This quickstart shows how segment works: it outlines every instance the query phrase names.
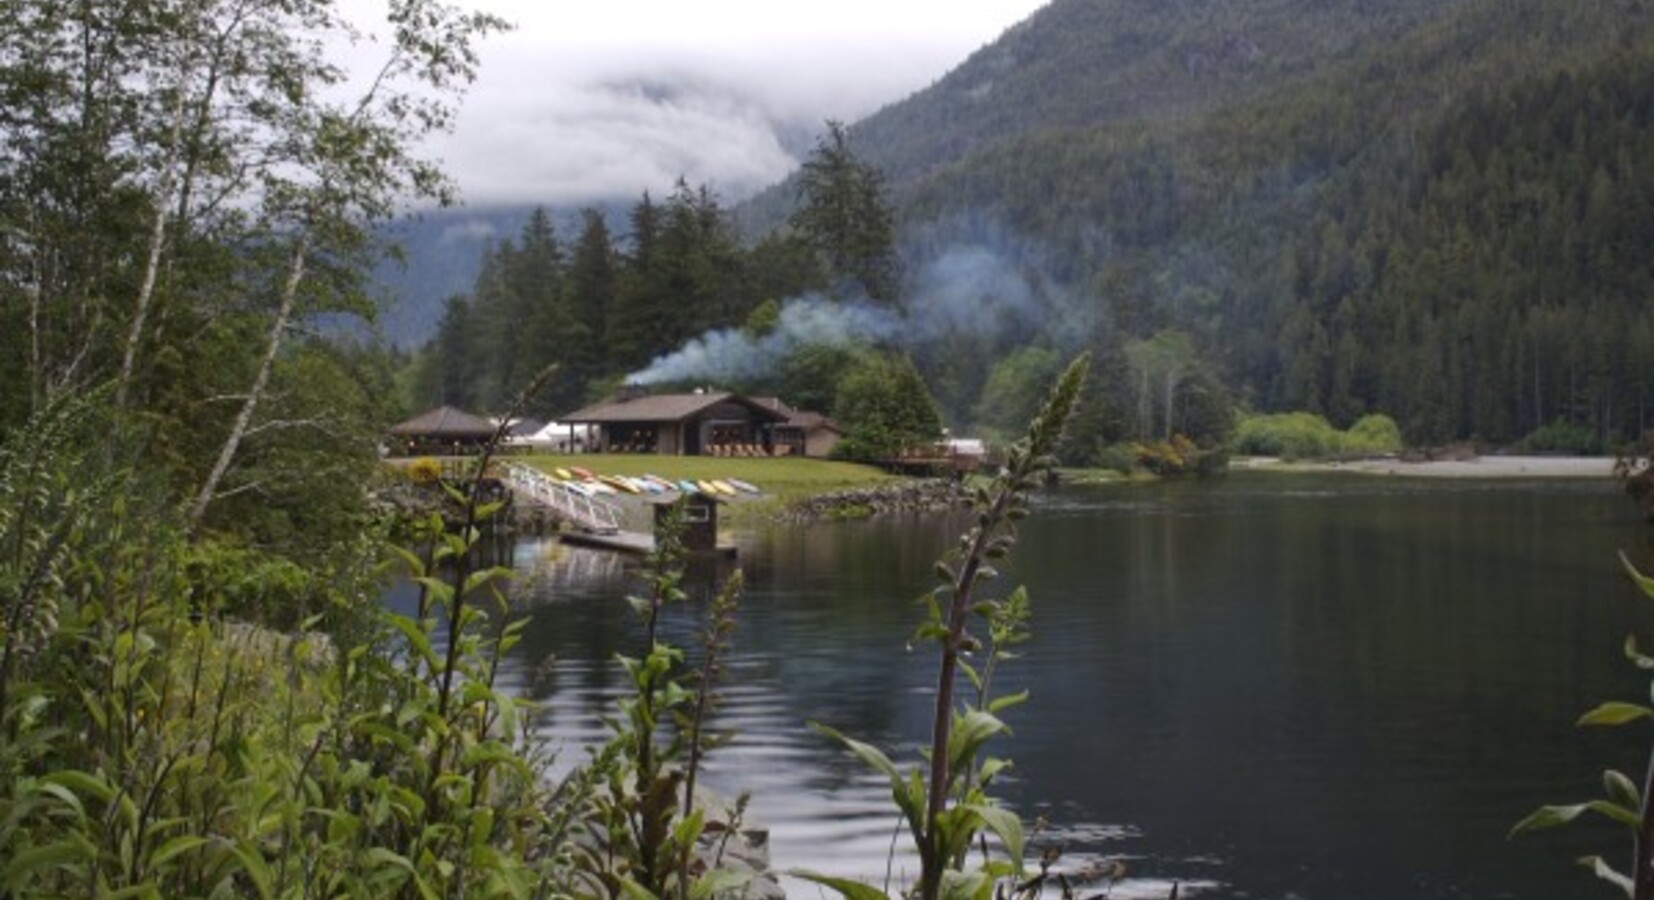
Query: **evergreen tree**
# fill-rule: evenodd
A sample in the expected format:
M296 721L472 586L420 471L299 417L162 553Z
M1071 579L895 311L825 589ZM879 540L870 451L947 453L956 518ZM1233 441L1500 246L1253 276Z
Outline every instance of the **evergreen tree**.
M809 158L801 166L798 183L801 205L791 214L790 225L816 251L833 279L852 282L873 299L892 303L896 297L898 277L894 235L894 216L886 198L882 173L857 158L850 147L847 129L838 121L827 122L828 133L819 138Z
M566 369L558 380L568 386L573 401L585 401L590 384L610 372L609 330L608 319L616 304L620 274L618 257L605 220L596 209L582 209L582 228L573 247L567 275L567 294L570 314L588 337L568 350Z
M942 434L941 420L926 383L909 358L903 356L870 355L842 379L833 407L834 418L846 433L834 453L850 459L873 461L892 458L907 448L936 441Z

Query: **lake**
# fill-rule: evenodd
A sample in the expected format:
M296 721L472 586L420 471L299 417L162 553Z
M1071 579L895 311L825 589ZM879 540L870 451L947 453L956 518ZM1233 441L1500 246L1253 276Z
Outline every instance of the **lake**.
M1602 699L1646 699L1649 684L1621 656L1625 635L1636 630L1654 647L1654 602L1642 600L1618 566L1619 550L1654 570L1654 544L1632 505L1608 481L1450 482L1332 474L1237 473L1211 482L1063 488L1041 495L999 587L1027 584L1034 603L1033 638L1001 673L1003 690L1029 689L1031 700L1005 713L1016 734L992 747L1017 764L997 793L1025 816L1050 822L1040 840L1062 842L1068 869L1099 859L1124 858L1133 877L1111 897L1164 897L1175 880L1186 896L1269 898L1537 898L1614 896L1571 860L1595 851L1622 865L1630 847L1624 831L1598 825L1507 840L1509 827L1536 806L1596 797L1602 767L1613 764L1641 781L1646 729L1575 729L1575 718ZM888 748L910 763L927 732L935 654L905 649L936 559L965 524L955 515L756 529L736 536L747 583L719 728L734 730L734 741L711 757L707 780L725 795L751 790L753 815L771 828L773 864L883 881L888 865L911 874L910 857L889 858L895 819L885 784L805 724L813 719ZM639 630L622 598L634 588L635 561L544 541L516 545L522 605L534 618L513 664L510 684L545 703L542 731L576 761L622 686L613 654L638 652ZM681 607L666 624L673 641L687 645L703 603ZM788 883L795 896L816 896L815 888Z

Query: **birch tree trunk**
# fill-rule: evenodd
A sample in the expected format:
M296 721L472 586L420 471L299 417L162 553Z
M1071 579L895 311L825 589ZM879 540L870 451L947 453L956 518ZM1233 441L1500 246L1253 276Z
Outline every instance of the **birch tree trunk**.
M186 522L189 535L193 538L197 533L205 514L251 426L254 417L266 391L275 362L284 343L285 335L295 309L298 290L305 273L309 243L309 234L300 234L289 262L287 275L282 288L278 310L272 322L257 373L211 470L191 505Z
M188 70L179 79L178 97L169 128L168 146L156 192L153 221L150 230L145 266L133 317L125 342L122 363L115 391L115 406L125 408L136 362L138 348L142 340L153 297L165 241L169 210L177 176L183 126L187 110L185 102Z

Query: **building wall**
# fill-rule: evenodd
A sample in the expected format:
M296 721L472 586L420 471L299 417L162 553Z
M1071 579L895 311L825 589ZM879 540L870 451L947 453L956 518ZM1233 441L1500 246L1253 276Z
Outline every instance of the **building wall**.
M805 433L805 455L812 458L823 458L829 456L842 437L836 432L827 428L816 428Z

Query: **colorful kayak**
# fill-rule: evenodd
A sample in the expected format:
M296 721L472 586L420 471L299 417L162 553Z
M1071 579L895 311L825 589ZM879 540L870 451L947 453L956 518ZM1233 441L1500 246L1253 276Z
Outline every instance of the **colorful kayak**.
M570 470L566 468L559 467L554 470L554 473L558 479L565 481L569 481L573 480L574 476Z
M697 493L701 490L695 482L686 479L678 481L678 488L685 493Z
M747 493L758 494L763 492L758 487L748 482L742 480L731 478L724 480L737 489Z
M590 481L595 479L595 475L591 471L581 467L569 467L573 475L585 480Z
M641 491L628 480L621 476L611 475L598 476L599 481L622 492L630 494L636 494Z
M716 489L718 493L728 496L732 496L738 493L737 489L729 482L723 479L715 479L710 482L712 486Z

